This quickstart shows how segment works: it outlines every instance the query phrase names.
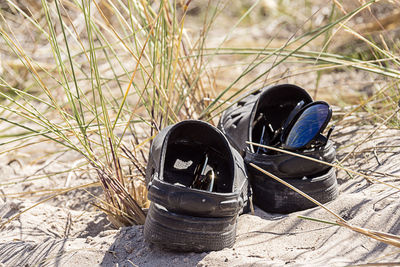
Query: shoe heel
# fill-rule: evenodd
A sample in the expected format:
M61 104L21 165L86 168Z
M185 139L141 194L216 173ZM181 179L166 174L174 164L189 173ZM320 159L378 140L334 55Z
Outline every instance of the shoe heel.
M236 235L237 216L231 217L214 218L210 217L200 217L190 216L174 213L167 210L162 206L152 203L148 212L144 228L144 236L147 241L168 250L201 252L206 251L220 250L227 247L232 247L235 241Z

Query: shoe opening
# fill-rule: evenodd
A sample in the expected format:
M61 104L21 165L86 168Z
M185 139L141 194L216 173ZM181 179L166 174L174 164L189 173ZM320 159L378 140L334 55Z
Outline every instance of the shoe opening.
M187 122L175 125L168 137L163 174L163 180L169 183L208 191L224 193L233 192L234 163L233 158L229 145L220 132L210 125L205 123L200 123L196 121L191 122Z
M312 99L304 89L294 85L285 84L270 88L263 92L258 100L256 110L250 130L250 136L252 142L259 143L266 145L273 145L278 141L280 136L279 132L284 123L291 112L301 100L306 104L312 102ZM252 145L251 149L255 152L262 150L262 148L254 147Z

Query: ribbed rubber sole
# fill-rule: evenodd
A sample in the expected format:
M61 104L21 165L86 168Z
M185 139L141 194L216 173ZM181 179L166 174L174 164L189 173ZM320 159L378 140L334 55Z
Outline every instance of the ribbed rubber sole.
M236 234L237 216L232 217L214 218L209 218L189 216L170 212L158 204L152 203L147 214L144 230L144 236L147 241L168 250L200 252L218 250L229 247L232 247L235 241Z
M275 213L288 213L308 209L316 206L315 204L290 188L261 173L256 173L257 170L253 168L251 177L251 181L253 192L254 203L259 207L265 211ZM321 203L326 203L335 199L338 195L338 187L336 177L336 173L334 168L330 168L327 172L316 177L299 179L283 179L287 182L303 192L307 194Z

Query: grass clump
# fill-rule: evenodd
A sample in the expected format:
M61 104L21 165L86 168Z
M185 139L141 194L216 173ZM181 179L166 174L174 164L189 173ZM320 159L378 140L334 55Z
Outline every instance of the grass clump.
M26 78L30 84L26 87L18 88L10 82L13 76L1 76L1 86L7 89L12 95L2 91L0 95L5 99L1 104L1 120L20 129L17 133L18 137L6 143L26 141L37 136L49 139L82 155L97 173L105 194L105 200L97 206L107 213L111 221L117 226L144 223L145 213L141 210L148 205L143 178L149 140L160 129L173 122L193 116L202 106L199 96L203 81L199 74L199 57L188 58L186 54L194 51L183 28L183 24L187 7L183 6L180 10L173 3L162 1L152 6L147 2L67 1L41 2L41 7L33 11L30 6L24 8L10 0L8 12L2 12L0 34L9 54L9 60L16 61L28 74ZM121 160L128 160L135 166L130 173L121 166ZM39 93L33 93L27 88L34 88ZM17 20L24 21L21 27ZM38 48L31 47L33 41Z

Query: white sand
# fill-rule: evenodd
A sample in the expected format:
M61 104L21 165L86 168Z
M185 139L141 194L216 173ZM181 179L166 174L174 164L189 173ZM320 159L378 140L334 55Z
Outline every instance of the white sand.
M239 219L236 244L233 248L209 253L177 253L161 250L143 241L143 226L134 226L116 230L111 227L103 214L90 207L91 195L84 191L79 190L68 193L46 202L23 214L17 219L8 224L1 232L0 241L0 262L6 266L30 266L34 265L67 266L174 266L285 266L344 266L355 264L378 262L400 262L400 248L390 246L340 227L299 219L298 215L334 221L333 217L320 208L316 208L287 215L268 214L257 208L254 215L242 215ZM381 184L371 184L359 177L352 178L343 171L339 171L340 195L338 199L326 205L354 225L400 235L400 212L399 191ZM37 190L52 188L61 188L67 183L69 187L96 180L95 174L84 174L72 173L72 178L67 182L68 173L60 174L51 178L29 181L33 174L46 173L66 169L79 159L74 153L68 152L53 161L54 155L30 164L37 153L33 147L23 153L10 153L0 159L0 189L6 193ZM365 150L348 159L345 165L359 170L380 172L393 175L400 175L400 131L388 130L376 135L381 137L365 143L357 151ZM4 222L20 211L36 203L40 199L25 197L13 198L9 196L0 200L0 219ZM341 129L333 138L343 148L337 152L342 159L346 152L352 150L352 143L363 139L371 128L354 128ZM375 177L394 185L400 186L400 178L387 175L382 176L375 173ZM26 182L7 185L3 184L19 176L26 177ZM99 196L99 190L93 187L90 192ZM18 159L22 165L15 161L9 163L13 159ZM47 145L49 151L56 148Z

